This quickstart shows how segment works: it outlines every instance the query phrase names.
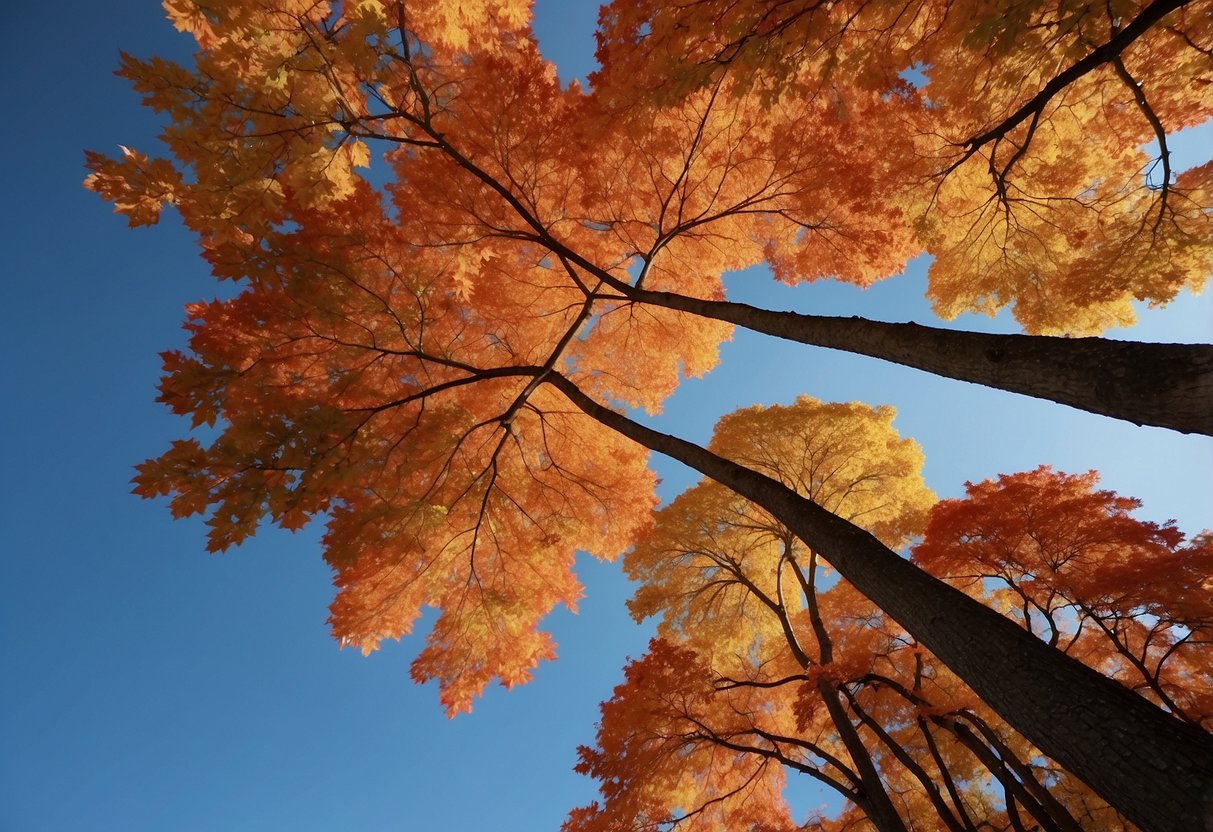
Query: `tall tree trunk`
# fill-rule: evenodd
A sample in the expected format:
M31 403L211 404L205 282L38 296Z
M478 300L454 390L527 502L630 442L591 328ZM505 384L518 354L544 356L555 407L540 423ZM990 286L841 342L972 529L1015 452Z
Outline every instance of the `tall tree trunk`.
M1103 339L991 334L928 327L910 323L889 323L854 317L828 317L762 309L744 304L700 299L666 292L630 289L626 295L634 300L729 322L749 329L802 343L867 355L939 375L1053 401L1141 425L1160 426L1187 433L1213 434L1213 346L1198 344L1161 344Z
M590 399L568 379L553 373L545 378L591 418L646 447L681 461L767 510L829 562L848 581L938 657L1020 734L1087 784L1106 801L1146 832L1213 831L1213 736L1183 723L1133 692L1033 637L1017 624L909 563L863 530L825 510L773 480L720 457L699 446L646 427Z

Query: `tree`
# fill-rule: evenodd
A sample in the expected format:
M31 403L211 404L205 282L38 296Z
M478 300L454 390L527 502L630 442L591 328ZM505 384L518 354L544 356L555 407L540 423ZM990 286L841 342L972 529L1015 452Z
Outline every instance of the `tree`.
M525 4L485 2L453 14L444 3L349 2L337 7L284 0L278 3L169 4L170 17L200 43L195 69L125 57L123 72L170 121L164 137L175 162L125 150L118 161L92 155L89 183L135 223L152 223L165 203L177 207L218 276L244 282L238 298L190 307L191 354L168 354L161 396L175 411L223 428L209 445L186 439L141 469L136 488L146 496L171 494L177 514L210 511L213 549L240 542L264 516L290 528L327 513L326 553L341 589L331 611L336 636L366 649L405 632L424 603L444 610L413 675L440 680L448 709L463 710L492 677L513 684L552 651L537 624L555 603L572 604L580 590L567 569L577 548L608 556L626 547L654 504L643 453L623 439L680 459L763 506L953 669L1031 740L1136 819L1190 824L1213 772L1209 739L1027 635L1020 628L907 563L877 540L771 479L630 419L600 402L657 410L683 374L707 371L729 327L622 292L676 289L707 300L720 297L720 273L768 258L782 274L869 281L893 272L921 246L919 220L932 201L915 183L921 157L913 127L928 109L911 90L847 86L843 107L833 95L732 100L738 84L725 77L669 107L620 107L608 97L561 89L525 30ZM1183 249L1207 216L1177 209L1159 230L1160 250ZM354 171L370 162L370 141L386 143L393 183L380 193ZM1144 771L1125 789L1123 767L1143 758L1172 760L1167 775ZM1091 701L1089 711L1062 725L1050 716L1078 696ZM1111 752L1103 730L1111 719L1126 726ZM816 148L847 147L849 152L825 160ZM1170 189L1199 203L1200 187Z
M837 736L832 753L821 750L820 739L793 750L792 757L775 737L794 735L804 715L791 706L748 710L734 699L753 700L754 689L716 698L714 705L737 719L775 723L722 730L704 714L694 718L709 740L739 753L759 754L762 764L774 760L817 777L850 799L884 832L902 832L906 829L835 685L833 647L817 604L818 559L782 523L710 479L695 486L658 513L655 527L625 559L625 569L641 585L631 607L635 616L664 614L660 635L691 648L703 668L743 689L755 678L797 678L810 684L824 704L816 734L830 730ZM933 496L921 481L921 450L892 429L892 408L873 409L861 404L828 404L804 396L788 407L746 408L720 420L709 449L772 477L808 500L878 536L886 544L897 548L920 529ZM826 763L819 768L795 760L808 750Z
M1187 4L1170 0L1135 9L1083 3L1019 5L1011 15L991 5L949 14L950 5L927 3L773 3L615 4L605 13L599 84L634 97L637 88L674 98L729 71L768 91L819 94L825 86L841 102L842 78L884 90L897 89L900 74L915 72L929 80L933 140L920 150L937 158L935 166L917 172L902 159L897 168L932 181L933 223L948 215L966 219L923 240L935 259L930 290L942 315L1015 303L1016 313L1032 332L1096 332L1125 317L1129 296L1162 300L1184 282L1199 288L1209 272L1208 232L1175 216L1167 132L1210 117L1210 97L1192 94L1194 85L1207 85L1208 62L1199 49L1208 21L1181 8ZM1206 347L1126 345L983 336L855 320L783 315L676 299L679 307L820 346L853 350L937 373L1050 399L1132 421L1209 433L1211 354ZM1206 203L1208 167L1185 174L1194 205ZM1091 126L1109 117L1108 106L1116 107L1114 139ZM1160 155L1152 162L1131 150L1154 138ZM1093 160L1090 143L1098 144L1098 172L1075 163ZM1178 234L1175 240L1161 245L1158 234L1165 226Z
M825 588L818 558L775 518L712 480L702 481L657 512L654 526L625 558L625 567L638 586L630 607L637 618L656 615L661 621L648 653L628 666L626 680L603 707L596 748L582 748L580 770L600 780L604 803L573 812L568 827L573 830L626 829L671 825L689 829L793 828L781 794L784 777L810 776L841 794L849 803L821 828L846 828L863 816L874 828L1025 829L1021 813L1044 829L1123 829L1113 812L1006 727L969 690L844 581ZM919 478L920 451L890 428L891 409L817 402L804 396L789 407L751 408L722 418L709 449L769 473L822 507L862 525L896 548L921 531L930 495ZM991 601L975 583L976 597Z
M1042 468L966 486L966 499L945 501L934 508L926 538L915 549L914 560L931 572L985 597L991 594L986 585L995 584L994 605L1014 616L1029 631L1153 700L1184 721L1208 727L1211 719L1213 597L1204 585L1213 563L1208 534L1187 542L1173 524L1159 525L1130 517L1139 502L1096 487L1097 474L1069 475Z
M963 126L943 125L951 131L973 130L969 138L937 142L924 151L943 158L935 167L911 164L923 149L901 154L889 168L928 180L985 162L997 187L990 204L972 208L983 213L1000 205L1005 208L1001 221L994 217L977 245L1001 264L990 276L975 281L970 241L962 234L944 258L962 272L944 278L953 287L991 286L992 277L1035 275L1046 266L1067 292L1080 295L1059 305L1056 291L1043 292L1037 276L1026 291L999 286L991 297L949 301L940 308L953 314L969 306L987 310L1016 299L1033 328L1097 331L1115 321L1129 321L1128 293L1162 302L1183 285L1199 287L1209 271L1207 215L1198 208L1207 203L1208 165L1186 174L1187 182L1171 184L1164 120L1172 130L1209 116L1209 102L1194 93L1206 87L1200 41L1207 36L1202 17L1186 15L1163 28L1155 25L1179 4L1171 0L1151 4L1108 41L1047 82L1039 94L1010 114L1029 86L1017 77L1014 89L992 81L1005 79L980 52L980 38L965 41L970 52L939 62L940 67L966 66L957 76L931 73L932 113L961 113ZM779 314L672 292L652 293L601 270L594 276L632 300L686 310L812 344L863 353L944 375L1059 401L1094 412L1184 431L1213 432L1208 413L1213 412L1213 350L1199 345L1136 345L1092 339L1080 341L957 333L869 321ZM1126 94L1139 89L1118 75L1110 90L1104 82L1097 94L1112 106L1142 112L1141 124L1117 124L1110 134L1092 133L1090 120L1080 123L1080 137L1095 137L1098 147L1049 144L1054 115L1073 111L1074 102L1059 102L1058 95L1134 45L1152 48L1133 70L1164 90L1157 96L1168 106L1160 118L1147 101ZM1007 66L1040 68L1070 56L1099 35L1086 30L1091 26L1120 26L1115 20L1101 22L1105 10L1081 6L1065 19L1050 19L1047 8L1031 10L1042 19L1000 20L981 10L987 31L998 34L999 49L1011 52ZM869 87L883 80L884 88L907 93L895 75L938 60L934 49L963 40L964 33L942 27L928 38L921 31L899 32L917 52L903 45L889 52L899 33L876 26L876 40L847 41L845 66L864 68L859 80ZM685 68L677 38L673 45L652 33L693 31L695 20L668 19L657 8L651 19L615 12L605 19L617 23L603 34L602 55L609 65L602 75L636 78L636 55L665 55L658 68L676 61ZM92 185L110 195L137 222L150 221L163 201L179 202L183 195L163 166L115 165L93 158L99 172ZM1164 178L1156 201L1134 176L1146 159L1127 152L1145 124L1160 142ZM771 32L743 36L751 54L757 44L812 21L810 33L821 27L820 8L814 5L778 4L789 9L786 22L767 21ZM1004 199L1011 168L1025 168L1043 143L1042 159L1053 160L1047 172L1036 171L1035 192ZM331 90L306 125L335 127L359 112ZM829 24L813 36L822 38L822 54L812 53L807 77L835 68L840 50ZM1070 238L1054 241L1052 248L1041 248L1042 230L1019 228L1025 211L1051 228L1070 228ZM178 9L182 28L214 34L205 14ZM785 83L792 62L783 48L761 52L763 67L775 54L778 80ZM747 31L763 4L733 6L743 11L742 20L729 22L729 31ZM162 66L127 67L130 75L146 78L149 91L166 85L155 74ZM1059 254L1093 249L1107 255L1069 268ZM969 94L972 70L994 76L980 101ZM487 36L489 28L434 35L457 44ZM1124 225L1151 216L1152 203L1158 202L1158 218L1148 236ZM1064 217L1050 215L1043 209L1071 200L1087 209ZM1020 152L1013 131L1033 115L1028 138L1036 142L1030 154L1026 138ZM325 182L340 178L353 157L344 157L335 164L324 165ZM986 146L1016 149L1004 163L979 155ZM1118 183L1120 188L1102 202L1094 199L1093 183ZM679 229L672 227L657 236L645 259L658 253ZM802 261L780 275L786 280L816 276ZM715 24L712 4L694 4L690 13L707 15L698 24ZM547 247L565 242L531 222L528 231L539 234ZM681 77L702 83L704 72L657 76L665 86ZM364 137L399 139L382 133L383 119L374 118ZM734 54L725 61L713 52L707 68L746 62ZM271 51L266 60L276 62L275 78L286 85L286 67ZM345 34L356 36L369 25L366 13L355 13L359 25ZM1116 144L1117 172L1109 176L1109 144ZM1080 169L1070 162L1076 158L1092 160L1099 170ZM300 155L318 166L325 153L304 150ZM840 102L840 83L832 76L831 101ZM979 196L983 189L962 181L959 190ZM298 124L264 125L281 137L281 127L296 131ZM1105 209L1110 203L1123 219L1112 222ZM854 21L843 19L842 35L852 35ZM1176 235L1175 240L1159 243L1160 229ZM982 225L969 219L958 224L970 231ZM503 19L517 22L520 11L503 12ZM842 112L844 118L867 117L864 111ZM132 197L131 181L148 186ZM844 12L842 4L830 4L835 19ZM1018 252L1014 245L1026 241L1033 252ZM864 229L883 241L886 229ZM1056 182L1059 157L1067 178ZM879 6L881 15L896 13L896 6ZM312 130L312 140L324 140L325 130ZM633 47L652 42L659 47L647 51ZM581 259L579 265L593 272L596 264ZM251 112L272 116L273 109L257 108ZM860 17L876 4L864 4L856 14ZM1114 278L1129 268L1137 270L1122 280ZM1188 209L1177 214L1174 207L1181 199ZM334 121L332 107L340 102L342 111ZM681 292L693 288L682 274ZM1051 38L1026 33L1053 30ZM921 128L933 132L944 128L932 123ZM292 100L290 110L299 115L299 100ZM475 27L473 12L461 24ZM792 59L805 53L803 45L793 50ZM1153 275L1151 285L1139 284L1145 275ZM158 102L165 107L171 98L163 94ZM996 230L1004 239L990 241ZM1092 234L1107 241L1092 243ZM564 252L578 262L576 251ZM964 206L954 207L963 219ZM1093 286L1079 289L1083 279ZM937 261L934 273L944 271Z
M835 790L848 800L835 816L816 818L820 830L863 829L1004 829L1125 830L1130 827L1114 811L998 722L976 698L894 627L886 630L880 614L850 589L838 586L821 597L821 608L831 613L829 632L842 660L833 666L801 671L788 653L760 652L761 661L746 663L736 656L719 666L690 647L655 638L646 654L628 665L625 680L603 706L596 748L581 748L579 770L600 780L603 801L573 811L565 828L577 832L669 826L688 829L807 828L793 823L783 797L785 778L809 776ZM818 689L824 676L846 703L834 709ZM857 771L866 766L876 772L875 785ZM872 788L889 807L875 809Z
M930 293L945 318L967 310L992 311L1010 302L1029 333L1090 334L1130 320L1129 298L1165 301L1184 283L1197 290L1213 268L1208 241L1213 238L1197 206L1208 203L1209 165L1174 178L1166 134L1213 117L1213 100L1208 93L1207 20L1181 0L1107 6L1091 3L993 5L920 2L701 2L690 4L620 2L604 11L597 85L625 100L640 94L675 101L726 73L769 95L831 95L841 108L851 105L849 84L904 94L906 73L923 79L932 114L917 152L933 160L923 168L899 158L894 168L929 185L931 206L922 243L933 256ZM1212 431L1211 354L1206 346L1126 344L981 335L867 321L781 314L679 298L651 299L805 343L854 351L944 375L1049 399L1118 418L1205 433ZM1153 139L1160 150L1153 161L1137 149ZM1175 215L1176 202L1189 200L1190 216ZM783 279L807 277L790 269Z

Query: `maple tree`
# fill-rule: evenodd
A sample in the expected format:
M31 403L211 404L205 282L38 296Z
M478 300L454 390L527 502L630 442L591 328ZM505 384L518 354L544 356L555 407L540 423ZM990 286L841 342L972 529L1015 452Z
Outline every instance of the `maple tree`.
M604 11L599 56L605 67L595 78L608 94L678 99L727 73L767 97L783 94L829 97L845 119L869 117L854 107L854 87L908 95L904 74L918 75L928 118L911 126L928 137L906 158L890 147L889 173L926 194L920 243L933 257L928 293L944 318L969 310L991 313L1010 303L1028 333L1089 335L1132 320L1131 299L1165 302L1184 285L1198 291L1212 269L1208 212L1210 164L1174 175L1167 134L1213 116L1208 15L1183 0L1159 0L1146 4L955 4L935 2L752 2L640 3L618 0ZM1049 399L1132 421L1206 433L1213 431L1212 354L1207 346L1126 344L985 335L862 320L773 313L667 297L680 307L806 343L854 351L949 376ZM812 275L777 269L780 279L801 280ZM1141 148L1153 139L1159 148L1153 160Z
M925 170L895 156L892 174L933 178L923 243L934 257L929 293L945 318L967 309L990 309L1010 303L1026 331L1090 334L1131 318L1130 297L1165 302L1184 284L1199 289L1210 273L1207 218L1201 216L1210 174L1207 165L1173 178L1166 134L1213 117L1213 98L1205 89L1211 68L1203 50L1210 24L1200 5L1177 0L1107 5L1087 2L966 5L962 11L949 4L930 2L735 2L712 0L682 5L617 1L604 11L597 85L624 97L654 87L663 98L713 82L723 71L768 95L830 96L845 114L856 88L892 93L910 86L901 74L917 70L923 79L921 94L930 104L930 139L914 148L928 158ZM1153 139L1160 144L1154 161L1141 148ZM1143 181L1143 169L1158 177Z
M1104 802L999 722L983 703L851 589L842 585L819 594L816 603L831 652L831 664L805 668L771 641L755 647L756 661L710 649L705 655L682 643L697 638L654 639L645 655L629 664L625 680L603 706L597 748L581 748L579 770L601 780L602 802L573 810L565 827L572 832L669 826L692 829L745 828L843 830L867 823L874 829L1023 830L1027 828L1125 830L1133 828ZM789 778L808 776L832 789L847 800L833 815L812 817L808 826L793 822L785 798ZM795 624L802 633L811 630L803 615Z
M709 734L703 764L713 767L722 748L744 755L758 755L758 771L768 762L785 760L785 750L771 737L804 735L804 714L786 707L782 721L765 707L744 708L740 702L763 690L749 685L760 671L763 679L802 678L819 696L827 714L820 715L840 737L842 749L824 750L812 740L802 747L826 761L833 770L789 762L851 798L883 830L905 830L833 683L833 645L819 611L815 587L820 566L815 552L806 548L786 526L715 481L706 479L658 512L654 530L643 537L625 559L625 570L640 586L630 608L637 617L663 613L659 636L677 639L693 656L674 660L707 695L716 717L698 714L691 721ZM857 404L827 404L803 396L791 405L743 409L720 420L708 449L765 474L832 513L855 523L895 549L920 529L934 497L921 480L922 453L914 442L901 439L891 426L894 410ZM634 683L641 697L669 698L670 692L642 677ZM736 692L731 696L711 697L714 684L709 668ZM679 732L669 732L671 748L659 750L683 762ZM654 768L629 759L623 765L643 781ZM741 766L746 786L731 786L750 803L753 773ZM583 751L584 770L602 773L592 754ZM772 747L749 745L746 737L772 743ZM812 632L815 646L805 641Z
M812 828L844 830L864 818L876 829L945 828L952 830L999 829L1127 829L1124 819L1004 725L970 690L845 582L823 583L819 558L774 517L712 480L703 480L657 513L655 525L625 558L625 568L638 585L631 609L635 617L660 616L658 633L646 655L628 665L625 680L603 706L596 748L582 748L580 770L600 780L603 802L573 811L566 828L575 832L670 825L688 829L796 829L783 798L786 777L809 776L840 793L848 803ZM804 397L788 407L750 408L723 418L709 448L766 472L833 512L856 522L896 548L921 531L932 496L919 478L920 451L890 428L890 410L818 402ZM1090 529L1109 523L1108 503L1121 514L1134 503L1102 492L1082 501L1058 501L1058 490L1082 491L1094 477L1070 478L1041 471L1002 479L999 499L1020 509L1009 513L986 493L934 507L928 539L916 548L929 570L954 548L946 563L970 574L964 554L980 559L983 545L1043 538L1042 525L1091 544L1063 583L1081 587L1092 572L1127 567L1128 549L1156 546L1159 527L1133 520L1137 534L1094 534ZM1182 593L1159 593L1154 604L1125 610L1120 625L1153 627L1152 618L1197 621ZM968 577L964 584L978 598L997 603L981 581ZM1191 575L1200 575L1202 560L1173 553ZM948 531L982 529L958 544ZM1007 525L1029 522L1028 530L1007 536ZM1200 658L1186 657L1186 668L1200 667ZM1173 548L1178 534L1164 534Z
M899 96L908 92L896 75L939 58L930 48L958 52L940 61L939 70L960 67L959 73L927 71L931 122L918 127L934 137L941 129L956 135L881 162L885 176L901 173L917 185L946 173L975 175L985 166L997 187L986 203L976 206L984 189L960 181L955 191L971 196L948 213L930 213L936 223L940 218L960 218L952 224L982 237L953 239L945 259L961 271L947 278L948 285L963 290L989 286L989 296L946 300L937 292L942 312L953 314L966 308L990 310L1014 300L1024 312L1031 329L1065 331L1068 335L1131 320L1131 295L1157 302L1173 296L1181 285L1199 288L1209 271L1206 165L1185 173L1185 182L1171 182L1166 132L1209 117L1207 63L1201 42L1208 37L1206 18L1180 9L1180 21L1164 20L1167 13L1187 4L1159 0L1118 28L1132 10L1077 4L1055 20L1047 7L1018 12L1004 21L990 7L952 18L951 28L931 30L917 18L941 13L924 3L905 7L907 14L897 15L900 5L862 4L855 20L874 8L914 24L908 32L876 26L854 43L848 38L860 29L839 4L778 3L770 13L787 19L767 19L763 3L730 4L733 11L742 10L723 30L745 33L746 56L758 51L760 67L773 61L785 83L792 57L812 57L805 75L819 100L824 81L813 82L813 71L835 67L841 53L866 87L882 82ZM909 365L926 371L1055 400L1091 411L1185 431L1213 432L1213 394L1208 379L1213 375L1213 351L1202 345L1129 344L1099 340L989 335L862 320L776 313L685 293L694 286L680 284L678 293L630 286L608 273L596 275L634 301L681 309L811 344L853 351ZM618 8L604 19L623 22L605 32L600 56L632 85L639 74L634 58L638 52L647 60L656 52L658 69L674 62L681 71L659 76L659 83L677 89L679 77L702 81L705 76L690 70L698 66L657 34L694 32L696 22L715 32L723 23L712 16L720 10L711 3L695 3L678 14L692 14L688 22L641 6L651 17L621 14ZM178 203L183 195L165 166L132 156L124 165L93 160L98 169L93 186L115 199L134 222L149 222L164 201ZM1147 79L1167 108L1159 112L1137 98L1144 80L1136 88L1118 75L1111 89L1102 81L1097 93L1084 93L1086 102L1098 98L1106 110L1138 112L1143 116L1126 127L1124 113L1108 130L1092 130L1108 116L1103 110L1089 118L1086 109L1069 119L1068 143L1049 137L1060 132L1053 117L1076 112L1074 101L1061 101L1057 93L1113 63L1131 46L1144 51L1130 78ZM299 156L323 168L321 180L330 184L349 174L349 166L367 152L358 142L327 164L323 144L337 126L363 114L339 93L317 89L311 78L309 92L320 97L310 120L293 91L290 111L295 131L301 123L318 128L308 131L313 147ZM431 40L492 42L493 25L473 24L477 13L470 10L459 21L447 16L442 21L456 27L428 34ZM1161 186L1146 188L1135 172L1156 166L1133 148L1147 124L1163 150L1157 160L1165 174ZM837 72L830 76L827 105L849 124L871 114L855 106ZM1116 29L1108 42L1092 49L1046 83L1038 95L1028 96L1041 69L1081 55L1101 34L1088 31L1091 26ZM155 77L164 64L128 68L163 107L172 101L169 76ZM1013 198L1004 198L1011 169L1029 168L1037 152L1049 164L1025 177L1033 186ZM982 38L954 29L957 19L979 17L986 33L997 34L997 51L983 55ZM180 27L204 33L213 32L202 8L184 4L176 10ZM359 24L342 33L356 40L384 8L379 4L355 5L349 18ZM1045 291L1038 274L1043 267L1079 297L1060 303L1057 291ZM980 101L970 95L971 72L989 76ZM808 33L822 40L815 50L791 37L810 22ZM742 62L738 56L705 60L701 43L700 69ZM500 11L501 19L516 24L525 14L516 6ZM874 223L866 229L873 241L887 242L887 229ZM275 64L273 83L285 90L287 65ZM840 18L847 48L842 51L830 26ZM780 272L781 279L804 279L819 272L801 270ZM379 118L365 136L394 141L396 137L375 132L384 125ZM1017 143L1015 132L1031 116L1029 137ZM1095 183L1114 192L1102 202L1091 191ZM676 235L658 233L651 255ZM1064 216L1051 214L1056 205L1084 209ZM1100 251L1075 266L1073 257L1080 252ZM1006 160L981 155L990 146L995 155L1001 146ZM916 162L923 153L939 159L931 166ZM982 270L983 258L998 260L999 268ZM1156 203L1158 220L1142 233ZM1025 211L1037 219L1033 227L1022 226ZM859 136L835 136L853 148ZM939 118L941 113L961 120L959 127ZM640 50L632 47L654 43L666 49ZM263 64L255 60L248 68L255 77ZM775 37L780 48L757 48ZM259 61L274 61L273 46ZM1015 278L1009 286L994 286L1002 278ZM930 188L930 205L937 204L935 188ZM273 108L251 110L272 117ZM1061 227L1070 235L1062 240L1055 232ZM1088 160L1086 168L1072 164L1075 159ZM941 181L958 182L958 175L948 175ZM994 209L1003 206L1001 226ZM897 189L880 194L886 202ZM748 32L761 22L767 30ZM1042 223L1055 231L1043 236ZM336 59L336 54L323 56L322 63ZM295 146L305 135L294 132ZM1018 249L1026 241L1032 251Z
M1213 595L1208 590L1207 577L1213 569L1213 542L1206 533L1189 541L1171 523L1160 525L1131 517L1139 502L1096 487L1097 474L1069 475L1044 468L967 486L965 499L943 501L934 508L926 539L914 549L914 560L931 572L992 600L991 604L1012 614L1029 631L1162 705L1181 720L1210 727L1213 716L1213 637Z
M972 225L964 183L980 160L974 155L936 183L929 118L952 118L905 83L836 79L816 94L778 95L722 75L671 102L627 104L606 53L602 93L562 87L532 41L525 2L263 2L171 0L170 19L199 42L195 68L124 56L122 72L169 121L163 137L172 160L125 149L117 160L90 153L88 184L136 224L152 223L170 203L195 233L216 275L243 284L236 298L189 306L190 352L166 354L161 398L176 412L219 429L210 444L188 438L140 468L136 490L145 496L170 495L176 515L208 512L213 550L241 542L265 517L289 529L326 514L325 550L340 589L330 616L336 637L365 649L407 632L425 604L443 611L412 674L440 681L448 710L463 710L492 678L516 684L553 651L538 622L559 602L573 607L581 590L569 569L576 549L608 557L627 549L655 506L643 447L675 457L761 505L944 662L1024 735L1140 823L1187 822L1202 810L1194 796L1213 775L1210 740L1032 637L997 614L911 565L875 538L770 477L627 418L619 404L656 412L682 376L710 370L731 316L767 314L723 302L720 275L766 259L785 281L832 277L865 284L898 271L908 258ZM1121 193L1096 167L1070 101L1015 159L1048 204L1077 200L1066 188L1096 189L1064 227L1098 233L1097 262L1056 261L1075 272L1167 262L1158 283L1128 290L1161 301L1207 275L1206 165L1156 191ZM1027 292L1019 281L956 306L1014 296L1029 329L1091 331L1126 315L1122 287L1087 298ZM1183 17L1166 24L1180 55L1201 54L1205 24ZM1099 145L1122 148L1108 164L1136 160L1131 129L1110 115ZM378 190L356 170L371 163L371 143L391 148L383 160L392 182ZM1141 770L1126 789L1124 767L1139 759L1172 759L1167 775ZM1063 726L1043 715L1077 698L1090 705ZM1143 237L1124 217L1147 218L1156 206L1160 221ZM1176 348L1197 378L1206 352ZM1055 338L1043 353L1061 367L1070 355ZM1046 236L1034 225L996 249ZM1110 748L1103 728L1115 719L1126 727ZM1179 399L1202 401L1199 379L1180 390ZM1081 145L1087 165L1057 161ZM778 316L779 326L801 326L805 316ZM1189 60L1186 78L1206 71Z

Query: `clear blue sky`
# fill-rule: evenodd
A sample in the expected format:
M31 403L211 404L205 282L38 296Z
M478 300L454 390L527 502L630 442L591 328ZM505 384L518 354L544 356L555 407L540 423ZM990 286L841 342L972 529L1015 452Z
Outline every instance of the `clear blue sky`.
M445 720L433 689L412 686L406 668L420 641L391 645L368 659L336 648L324 625L331 589L313 531L292 535L272 530L225 557L206 556L199 522L172 522L165 507L129 495L130 468L186 429L153 401L161 351L182 344L182 305L216 291L190 241L173 223L133 233L98 198L81 190L83 148L111 150L119 143L152 150L156 124L112 71L120 48L138 55L183 53L189 47L152 4L69 2L27 5L12 23L0 64L10 123L4 134L3 314L4 396L0 416L6 466L0 514L0 829L4 832L355 830L540 830L557 828L567 809L593 798L594 784L571 773L576 744L591 741L598 703L620 678L624 657L642 652L649 632L630 623L622 605L629 591L615 568L586 559L578 565L589 592L579 617L560 612L551 620L562 654L523 689L491 691L471 715ZM1177 520L1189 532L1212 524L1213 442L1117 422L860 358L738 334L715 373L682 389L655 425L703 441L717 415L736 406L789 400L798 394L896 405L899 428L926 448L928 481L942 496L957 495L965 482L1049 463L1068 471L1102 470L1105 485L1146 500L1143 517ZM730 294L748 302L897 320L929 321L920 269L867 291L824 285L790 291L755 271L729 280ZM592 62L593 2L540 0L536 25L544 48L566 78L585 73ZM1208 295L1148 315L1128 336L1148 340L1210 340L1213 306ZM689 481L685 472L662 463L666 498ZM972 319L959 324L1011 330L1004 320Z

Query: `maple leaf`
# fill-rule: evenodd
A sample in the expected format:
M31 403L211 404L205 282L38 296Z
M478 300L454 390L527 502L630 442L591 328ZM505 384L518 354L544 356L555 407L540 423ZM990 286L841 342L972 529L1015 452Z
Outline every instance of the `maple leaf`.
M163 159L152 159L143 154L120 145L121 159L111 159L92 152L86 152L87 167L93 171L84 181L85 187L113 203L115 212L126 216L131 227L156 224L164 206L173 203L183 182L171 163Z

